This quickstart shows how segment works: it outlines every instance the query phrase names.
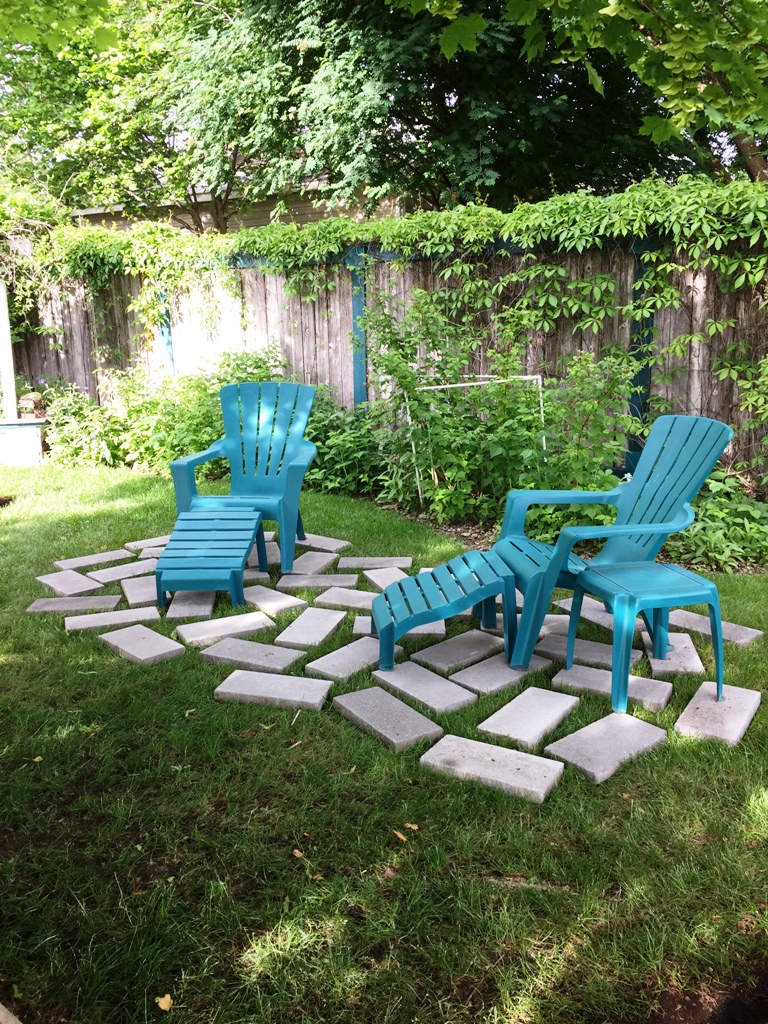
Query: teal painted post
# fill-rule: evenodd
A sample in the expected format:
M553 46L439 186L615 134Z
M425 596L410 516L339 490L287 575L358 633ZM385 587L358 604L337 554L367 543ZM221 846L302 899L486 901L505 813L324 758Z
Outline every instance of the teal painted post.
M633 393L630 399L630 409L633 415L643 421L647 421L650 406L651 384L651 373L646 358L650 350L654 320L653 312L639 320L633 320L631 326L630 352L640 364L632 380ZM642 294L636 286L643 280L645 273L643 254L657 247L654 239L635 239L631 242L629 251L634 256L634 268L633 295ZM625 459L625 468L628 473L633 473L643 446L639 437L632 437L629 441Z
M344 264L351 272L352 295L353 373L353 397L355 407L368 402L367 381L367 341L363 323L366 299L365 254L364 246L354 246L345 253Z
M175 374L175 368L172 337L171 332L171 324L170 311L167 305L167 291L161 290L158 297L165 307L164 311L161 315L157 328L160 339L164 350L166 363L171 374Z

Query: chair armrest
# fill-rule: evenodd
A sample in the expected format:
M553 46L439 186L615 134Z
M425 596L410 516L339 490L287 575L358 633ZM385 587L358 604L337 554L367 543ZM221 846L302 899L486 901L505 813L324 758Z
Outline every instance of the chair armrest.
M303 440L300 446L297 454L290 462L288 469L294 466L302 467L305 472L317 454L317 448L313 441Z
M227 456L225 443L223 439L216 442L204 451L180 458L171 462L170 466L176 497L177 515L190 509L192 500L197 493L194 471L196 467L214 459Z
M577 504L616 504L622 492L620 485L608 491L546 490L518 490L510 491L507 496L504 516L498 539L502 539L508 535L524 535L525 517L530 506L538 504L556 504L560 505Z

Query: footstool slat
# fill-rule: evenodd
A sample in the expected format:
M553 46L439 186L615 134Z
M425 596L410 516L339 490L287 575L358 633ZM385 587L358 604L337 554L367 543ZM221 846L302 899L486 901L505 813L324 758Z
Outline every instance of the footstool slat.
M463 599L464 593L457 584L447 565L443 565L437 567L432 571L436 582L442 591L447 602L450 602Z

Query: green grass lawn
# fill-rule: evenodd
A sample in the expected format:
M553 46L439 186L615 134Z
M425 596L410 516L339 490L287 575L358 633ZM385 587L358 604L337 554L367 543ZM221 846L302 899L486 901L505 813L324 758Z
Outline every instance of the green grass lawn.
M170 482L120 471L47 467L37 470L0 469L0 494L16 498L0 515L0 1000L28 1024L130 1024L167 1019L190 1024L377 1022L404 1024L624 1022L645 1017L659 991L727 978L768 949L768 792L766 711L762 709L737 749L685 739L670 731L668 742L597 787L569 767L545 805L536 806L475 784L457 782L420 769L423 746L396 755L328 709L319 714L213 701L213 689L231 670L204 664L194 652L147 669L119 659L92 635L65 635L60 616L25 616L24 608L47 591L34 576L53 571L53 559L90 553L170 531L175 516ZM307 530L351 539L351 554L412 554L416 567L442 562L460 550L442 535L361 502L309 493L302 502ZM718 577L725 619L768 630L768 575ZM763 640L745 651L726 645L726 683L760 689L766 680L766 647ZM508 691L438 720L448 732L475 737L474 726L510 699ZM678 676L673 699L663 714L632 712L670 729L701 680ZM554 738L606 714L606 701L586 696ZM167 1016L154 1001L168 992L175 1002ZM712 679L711 649L695 640ZM606 641L610 635L595 625L581 635ZM331 694L368 684L364 673ZM327 649L352 636L350 622ZM229 614L228 597L221 595L218 613ZM528 678L546 687L551 672Z

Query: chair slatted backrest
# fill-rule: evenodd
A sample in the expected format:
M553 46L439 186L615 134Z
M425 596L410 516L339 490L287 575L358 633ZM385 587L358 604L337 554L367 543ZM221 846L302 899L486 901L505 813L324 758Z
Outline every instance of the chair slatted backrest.
M233 493L246 493L251 480L277 478L294 457L302 441L316 391L309 385L269 382L249 382L224 386L220 393L226 440L230 453Z
M726 424L702 416L660 416L654 423L631 480L626 484L618 503L616 525L655 524L672 520L694 498L723 453L734 431ZM639 535L635 537L609 539L597 557L598 562L608 561L649 560L655 557L666 539L664 535Z

